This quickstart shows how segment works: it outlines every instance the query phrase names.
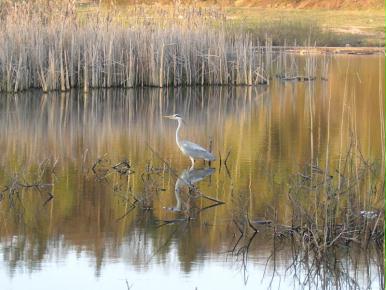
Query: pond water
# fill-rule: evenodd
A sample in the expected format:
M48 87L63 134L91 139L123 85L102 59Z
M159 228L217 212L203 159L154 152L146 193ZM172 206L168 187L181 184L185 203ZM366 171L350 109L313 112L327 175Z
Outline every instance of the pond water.
M235 220L246 213L255 224L275 219L282 224L290 224L292 210L288 204L288 185L290 178L311 162L324 168L327 160L333 169L338 168L342 152L346 152L354 137L364 157L382 166L384 103L384 56L337 56L332 59L327 81L299 82L273 81L269 86L249 87L199 87L168 89L151 88L95 90L86 95L78 91L44 94L38 91L0 96L0 188L3 192L0 203L0 289L170 289L315 289L340 287L344 289L361 288L381 289L384 284L384 258L371 249L363 253L354 249L337 252L334 258L342 267L314 273L310 262L299 261L290 243L272 243L272 229L266 225L257 225L259 232L254 236L238 240L240 234ZM190 170L190 160L179 151L175 142L176 122L161 116L178 112L186 121L181 133L187 139L211 149L218 159L209 166L200 161ZM193 196L184 182L194 183L197 190ZM5 193L12 185L16 193L11 197ZM384 205L375 203L381 211Z

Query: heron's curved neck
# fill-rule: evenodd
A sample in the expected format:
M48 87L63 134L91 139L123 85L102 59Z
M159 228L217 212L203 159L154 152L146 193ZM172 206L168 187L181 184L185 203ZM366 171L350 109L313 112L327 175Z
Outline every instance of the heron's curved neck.
M176 132L176 142L178 146L180 146L180 142L179 131L182 126L182 122L181 119L178 119L178 126Z

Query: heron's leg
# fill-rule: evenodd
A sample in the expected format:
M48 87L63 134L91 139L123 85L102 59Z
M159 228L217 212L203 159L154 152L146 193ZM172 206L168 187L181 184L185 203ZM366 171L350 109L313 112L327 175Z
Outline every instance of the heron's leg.
M193 169L195 161L194 160L192 157L189 157L192 163L191 169L192 167Z

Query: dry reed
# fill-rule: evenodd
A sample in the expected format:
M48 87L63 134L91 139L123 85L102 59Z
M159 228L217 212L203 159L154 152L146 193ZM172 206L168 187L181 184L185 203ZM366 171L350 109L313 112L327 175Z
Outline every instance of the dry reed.
M48 7L48 11L42 10L43 4L36 1L9 6L0 17L0 36L3 41L0 44L0 91L16 92L32 88L40 88L45 92L55 90L67 91L72 88L80 88L87 92L93 88L123 87L127 88L148 86L161 87L170 87L200 85L247 85L268 84L273 74L273 63L278 59L278 68L282 70L282 57L273 57L272 42L268 39L263 42L253 38L250 33L231 33L224 24L224 16L215 10L176 6L172 9L162 9L155 15L150 15L148 10L135 6L123 15L113 9L106 12L99 10L92 13L78 15L74 2L70 1ZM295 59L291 57L291 68L300 66Z

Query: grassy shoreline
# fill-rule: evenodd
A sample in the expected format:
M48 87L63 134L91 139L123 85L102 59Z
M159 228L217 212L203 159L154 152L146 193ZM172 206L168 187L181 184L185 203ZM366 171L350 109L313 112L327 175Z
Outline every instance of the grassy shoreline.
M347 43L353 46L363 47L372 46L379 46L381 47L385 45L385 11L380 9L358 10L339 10L317 9L287 9L279 8L275 9L269 8L257 8L253 7L243 8L230 7L225 9L225 14L236 23L243 22L245 26L254 29L265 23L280 23L284 29L287 24L292 22L298 25L293 28L302 29L302 26L311 26L318 27L320 31L331 38L326 37L325 41L326 46L335 46L337 42L339 46L343 46ZM341 36L340 40L334 39Z
M267 32L273 40L273 44L283 45L283 41L293 44L295 39L299 45L303 45L305 41L316 43L317 46L344 46L348 44L352 46L364 47L371 46L386 46L386 24L384 20L386 17L386 9L378 9L371 7L368 9L350 9L343 7L342 9L310 8L305 8L285 7L279 6L275 8L264 7L264 5L250 6L238 6L227 4L215 6L213 4L197 2L191 6L199 9L206 10L210 9L221 14L231 28L250 32L263 39ZM98 9L109 10L113 9L120 10L122 14L130 14L130 12L135 5L122 4L115 6L89 4L78 6L78 13L95 13ZM143 4L135 6L144 7L150 15L154 14L152 10L158 10L173 9L173 5L167 4L157 4L149 5Z
M285 40L287 44L293 44L296 39L298 45L301 45L310 38L311 43L316 42L316 46L344 46L348 45L358 47L385 47L385 13L384 9L371 8L369 9L336 9L314 8L310 9L288 8L279 7L275 8L249 7L239 7L228 5L218 7L208 4L196 3L190 6L203 11L211 10L222 15L220 16L225 19L230 28L249 32L257 37L263 38L267 32L273 40L273 45L282 45ZM172 5L164 5L160 4L148 5L144 4L140 5L121 5L113 6L89 4L77 6L77 11L80 15L85 14L94 14L101 9L105 11L112 10L119 10L122 15L131 15L130 11L135 7L140 7L147 12L148 17L154 16L155 10L167 10L174 9Z
M312 37L311 42L314 40L318 42L317 45L326 46L344 46L348 44L351 46L386 46L386 24L384 20L386 17L386 10L343 10L309 9L257 8L252 8L226 8L225 13L234 23L234 25L242 25L245 29L252 30L261 30L261 27L271 27L272 31L277 34L278 39L285 37L298 38L298 43L302 44L300 40L304 34Z

